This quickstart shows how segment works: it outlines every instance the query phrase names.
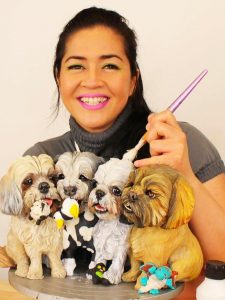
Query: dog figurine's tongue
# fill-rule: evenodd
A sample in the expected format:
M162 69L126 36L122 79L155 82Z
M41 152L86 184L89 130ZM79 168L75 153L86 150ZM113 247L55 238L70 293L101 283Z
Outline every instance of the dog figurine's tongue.
M47 198L44 199L44 200L51 208L52 202L53 204L53 199Z

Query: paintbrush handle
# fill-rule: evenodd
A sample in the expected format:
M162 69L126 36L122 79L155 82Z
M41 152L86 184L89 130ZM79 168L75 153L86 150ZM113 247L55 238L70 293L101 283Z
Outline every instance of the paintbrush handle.
M208 72L208 70L205 70L201 72L202 73L198 75L196 79L192 82L191 83L171 104L167 109L171 111L173 113L181 104L187 97L198 84L202 79Z

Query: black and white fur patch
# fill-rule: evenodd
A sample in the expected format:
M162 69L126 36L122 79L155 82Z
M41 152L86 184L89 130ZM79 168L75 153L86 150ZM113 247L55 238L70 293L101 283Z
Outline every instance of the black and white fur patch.
M76 257L77 251L79 247L85 249L92 254L92 258L94 259L95 247L94 249L93 239L92 234L93 236L93 229L98 220L97 216L93 214L86 208L84 212L80 214L78 218L73 219L66 221L66 224L64 228L63 241L63 247L64 249L62 255L62 259L65 267L67 271L67 276L72 276L77 265L76 261L79 260L79 257ZM92 268L92 261L89 266L89 269ZM88 262L85 262L86 266Z

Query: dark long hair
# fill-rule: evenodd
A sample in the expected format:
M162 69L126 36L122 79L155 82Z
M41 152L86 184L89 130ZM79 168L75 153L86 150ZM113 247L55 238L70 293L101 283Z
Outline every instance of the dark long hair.
M123 39L125 52L127 57L129 61L131 73L132 76L137 75L137 69L139 73L138 78L134 92L129 98L129 102L130 101L135 112L140 113L144 112L149 113L150 111L143 96L143 86L141 74L137 62L137 48L136 35L134 31L127 25L127 20L115 11L108 10L101 8L94 7L90 7L81 11L77 14L67 23L59 37L59 40L56 48L55 57L53 68L54 77L57 85L58 92L58 96L56 110L56 115L58 114L60 102L60 96L58 83L57 79L59 75L61 69L61 65L62 59L65 53L66 44L70 35L82 29L93 27L97 25L102 25L110 28L119 34Z

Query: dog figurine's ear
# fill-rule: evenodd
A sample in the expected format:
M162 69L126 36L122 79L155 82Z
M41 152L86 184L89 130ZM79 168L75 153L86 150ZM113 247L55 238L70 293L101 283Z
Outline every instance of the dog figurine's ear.
M102 157L97 157L97 161L96 159L97 165L97 169L98 167L98 166L105 163L106 162L104 158Z
M53 159L54 164L56 164L60 156L61 155L56 155Z
M8 175L4 175L6 176L3 176L0 182L0 208L2 213L10 215L17 215L21 214L23 207L23 201L20 190L14 181L12 181Z
M168 214L168 218L166 223L163 227L167 229L174 229L184 224L188 223L191 218L194 207L195 201L194 195L191 187L187 181L183 176L179 175L178 176L173 186L173 189L171 195L169 206Z

